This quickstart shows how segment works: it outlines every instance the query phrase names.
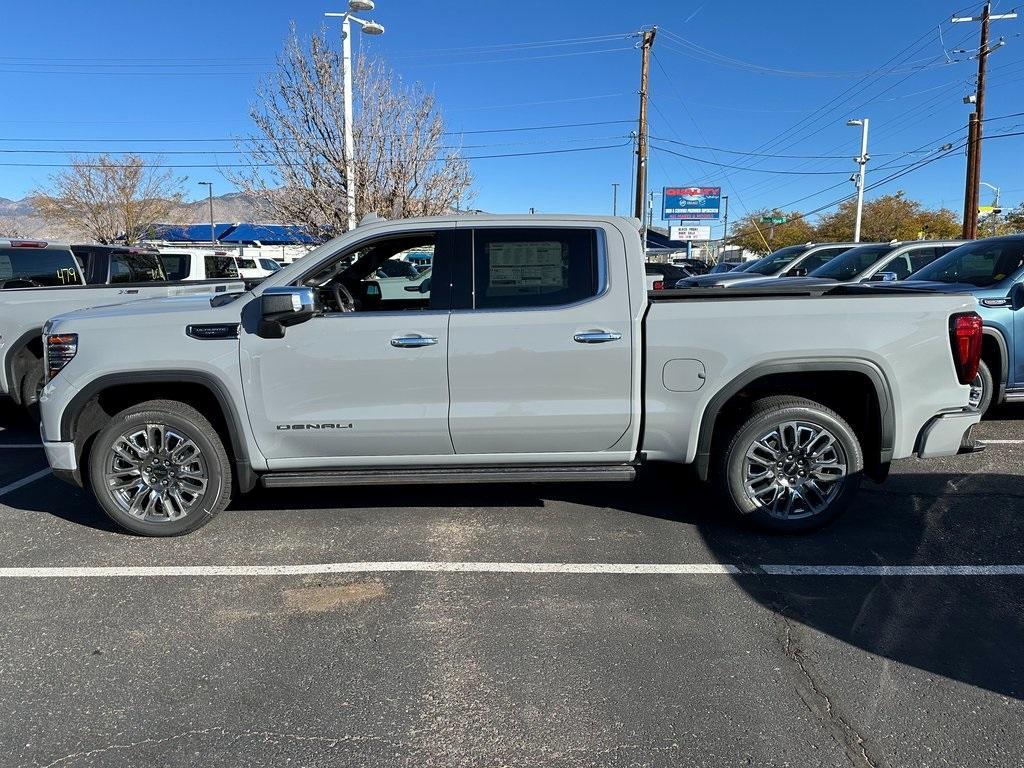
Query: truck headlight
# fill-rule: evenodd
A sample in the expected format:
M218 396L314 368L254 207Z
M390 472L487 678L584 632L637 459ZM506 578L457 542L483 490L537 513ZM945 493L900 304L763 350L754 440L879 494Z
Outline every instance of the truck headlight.
M76 355L78 346L78 334L46 335L45 355L46 381L52 380Z

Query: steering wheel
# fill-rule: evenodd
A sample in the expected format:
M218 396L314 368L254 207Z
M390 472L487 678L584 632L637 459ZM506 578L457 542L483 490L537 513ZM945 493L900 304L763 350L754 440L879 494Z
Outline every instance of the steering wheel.
M340 281L336 281L331 287L333 297L340 312L354 312L356 303L355 298L349 289Z

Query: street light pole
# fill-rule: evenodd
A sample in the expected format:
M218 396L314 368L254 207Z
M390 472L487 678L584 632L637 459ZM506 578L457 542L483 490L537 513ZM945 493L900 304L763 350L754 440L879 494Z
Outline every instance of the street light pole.
M203 181L198 184L202 186L207 186L208 190L208 198L210 222L210 240L212 246L216 246L215 227L213 205L212 182Z
M356 22L364 34L377 35L383 34L385 28L375 22L358 18L352 14L358 11L372 11L376 5L372 0L349 0L349 11L342 13L326 12L325 17L341 17L343 88L343 132L348 230L353 230L356 226L356 188L354 154L351 43L351 22Z
M989 188L994 192L993 206L992 206L995 210L990 214L991 220L991 234L994 236L996 232L997 223L996 222L997 212L1000 207L1000 202L1001 188L983 181L978 183Z
M870 158L867 151L868 147L869 118L847 120L847 126L858 126L862 127L861 136L861 148L860 155L854 159L859 166L859 174L855 175L854 180L857 187L857 203L854 233L854 242L860 243L866 173L866 164Z
M613 191L612 206L613 208L612 215L615 216L617 215L617 195L619 183L612 183Z

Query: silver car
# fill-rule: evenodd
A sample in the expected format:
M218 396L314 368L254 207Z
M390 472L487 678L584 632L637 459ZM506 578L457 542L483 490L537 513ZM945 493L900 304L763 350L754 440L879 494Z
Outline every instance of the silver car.
M775 278L782 277L803 276L827 263L840 254L855 246L855 243L826 243L818 244L808 243L784 247L760 259L741 272L735 270L730 272L706 275L682 280L676 284L676 288L697 287L722 287L767 277Z

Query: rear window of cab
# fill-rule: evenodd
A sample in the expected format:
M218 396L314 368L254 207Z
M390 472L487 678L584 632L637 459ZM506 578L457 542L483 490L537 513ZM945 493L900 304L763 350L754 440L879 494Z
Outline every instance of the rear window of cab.
M80 268L70 249L48 248L20 248L0 246L0 289L11 288L54 287L69 285L78 285L82 283Z

